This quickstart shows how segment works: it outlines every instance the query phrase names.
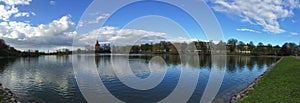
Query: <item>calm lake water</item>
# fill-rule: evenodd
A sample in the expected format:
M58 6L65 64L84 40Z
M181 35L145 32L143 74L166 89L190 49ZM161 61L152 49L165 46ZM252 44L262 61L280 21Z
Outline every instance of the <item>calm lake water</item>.
M191 74L199 72L198 82L192 95L189 99L189 102L199 102L208 81L212 66L211 57L207 56L208 57L203 56L199 57L199 65L195 62L182 62L183 59L187 59L192 61L197 57L193 56L189 56L182 58L172 55L164 55L160 56L165 62L158 61L151 61L152 55L130 55L129 60L123 55L116 55L113 62L111 55L71 55L69 56L46 56L8 59L4 58L0 59L0 82L6 87L12 90L14 93L28 101L63 103L67 102L76 103L87 102L79 90L86 91L91 90L98 91L97 86L91 86L94 76L88 74L93 71L94 67L99 73L94 73L100 76L106 88L117 98L126 102L135 102L139 103L147 101L150 102L156 102L168 96L175 88L179 80L180 75L180 69L191 73ZM225 69L225 75L220 89L214 100L216 102L228 102L231 96L244 88L252 82L270 66L276 62L280 58L270 57L233 56L226 56L226 65L218 65ZM139 90L128 87L127 85L121 82L120 78L126 78L129 80L133 80L130 73L132 73L138 78L145 79L151 76L157 77L164 76L160 83L154 88L147 90ZM115 69L113 64L123 65L123 63L128 62L131 68L131 72L122 69L122 66ZM78 80L76 82L73 66L77 66L78 63L84 64L76 70ZM185 76L192 81L185 82L188 86L194 79L193 75ZM150 63L154 65L151 71L148 67ZM114 74L111 70L114 70L118 75ZM77 61L73 65L72 62ZM128 81L134 83L136 81ZM148 81L152 83L156 81Z

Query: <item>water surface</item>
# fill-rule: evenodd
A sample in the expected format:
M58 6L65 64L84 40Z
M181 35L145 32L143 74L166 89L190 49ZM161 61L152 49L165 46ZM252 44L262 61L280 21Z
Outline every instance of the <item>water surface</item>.
M130 55L129 60L123 55L114 56L114 61L112 62L112 56L98 54L100 55L90 55L56 56L24 57L26 58L4 58L0 59L0 82L6 87L10 89L19 96L29 101L33 100L41 102L70 102L74 103L79 102L87 102L82 94L79 89L90 90L98 91L95 86L89 86L90 75L84 73L86 73L93 68L97 68L97 72L106 87L114 96L123 101L128 102L134 102L138 103L147 101L150 102L156 102L168 96L173 91L177 84L180 77L180 72L181 68L192 75L187 75L187 77L192 79L186 81L187 85L193 82L193 73L200 72L196 88L190 97L188 102L199 102L209 78L212 66L216 65L225 70L225 75L220 89L214 101L217 102L228 102L231 96L244 88L252 82L270 66L276 62L279 58L271 57L232 56L226 56L226 64L211 63L211 57L207 56L201 56L197 58L201 61L199 63L195 61L197 57L193 56L189 56L181 57L173 55L159 55L165 62L152 62L151 59L155 55ZM126 63L128 62L132 72L137 78L146 79L150 76L159 77L163 75L164 77L158 85L148 90L139 90L129 87L120 80L124 78L130 80L133 78L128 71L126 71L120 67L117 70L113 68L112 63L119 64ZM76 81L73 69L72 60L84 64L89 64L78 70L87 76L82 76L85 83L81 83L83 81ZM149 67L149 63L157 67L150 72ZM80 89L77 83L80 83ZM114 72L119 73L117 76ZM136 81L128 81L134 83ZM190 61L188 62L181 62L183 61Z

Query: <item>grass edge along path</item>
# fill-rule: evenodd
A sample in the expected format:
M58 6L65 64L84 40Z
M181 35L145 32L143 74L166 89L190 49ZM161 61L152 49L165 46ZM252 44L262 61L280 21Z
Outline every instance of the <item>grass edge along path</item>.
M271 72L269 71L283 59L281 57L280 60L279 60L275 63L268 67L268 68L264 73L259 76L250 84L244 89L237 93L233 96L232 97L230 101L230 103L237 103L235 102L240 101L248 96L249 91L255 90L254 89L254 87L259 81L263 76L269 72Z
M300 60L293 57L283 57L274 67L269 69L263 76L258 79L256 84L254 84L252 89L248 90L247 90L245 98L238 102L241 103L262 103L269 102L294 103L300 103Z

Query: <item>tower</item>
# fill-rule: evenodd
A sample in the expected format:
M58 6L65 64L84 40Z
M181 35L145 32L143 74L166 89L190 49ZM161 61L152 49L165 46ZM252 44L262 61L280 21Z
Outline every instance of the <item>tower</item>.
M95 46L95 52L99 52L100 50L100 45L97 39Z

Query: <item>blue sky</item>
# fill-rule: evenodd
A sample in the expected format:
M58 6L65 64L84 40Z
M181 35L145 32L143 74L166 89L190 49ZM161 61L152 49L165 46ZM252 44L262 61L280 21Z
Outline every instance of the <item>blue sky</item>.
M30 3L30 5L18 5L19 10L22 11L29 12L27 11L34 12L36 15L28 17L13 18L12 16L11 20L14 21L30 21L33 26L36 26L40 24L47 24L53 21L53 20L61 18L61 17L66 15L70 15L73 17L71 18L73 22L78 22L78 21L85 10L90 4L93 0L76 0L72 1L64 0L52 0L54 1L48 0L32 0Z
M120 40L120 38L127 38L129 40L137 36L142 36L147 39L154 37L164 38L171 34L177 40L186 40L186 33L191 31L200 35L193 39L206 40L205 36L201 30L195 29L188 16L182 15L181 10L171 9L171 7L162 7L158 4L151 4L148 9L144 9L132 8L123 13L120 13L121 17L117 16L110 12L106 12L106 9L118 4L108 0L102 3L107 6L99 7L104 9L90 12L87 9L94 0L75 0L71 1L65 0L0 0L0 8L3 8L0 14L0 38L4 39L9 44L18 49L25 50L30 49L49 50L53 50L64 47L71 47L73 42L73 37L81 34L76 31L76 27L81 28L80 30L85 30L90 37L84 37L80 40L86 41L84 45L95 42L93 41L101 36L101 42L109 42L112 40L126 42L126 40ZM281 45L286 42L291 42L300 43L300 5L299 0L268 0L256 2L258 0L241 1L243 0L204 0L215 15L223 31L225 40L226 41L231 38L235 38L246 43L252 41L256 44L263 41L264 44ZM120 24L124 23L124 20L131 20L132 16L140 16L144 15L142 18L136 19L125 25L125 30L121 30ZM101 28L101 23L111 16L112 22L106 25L107 27ZM188 28L188 30L184 30L181 28ZM140 7L147 7L145 4ZM181 15L176 17L173 15ZM170 10L167 12L163 11Z

